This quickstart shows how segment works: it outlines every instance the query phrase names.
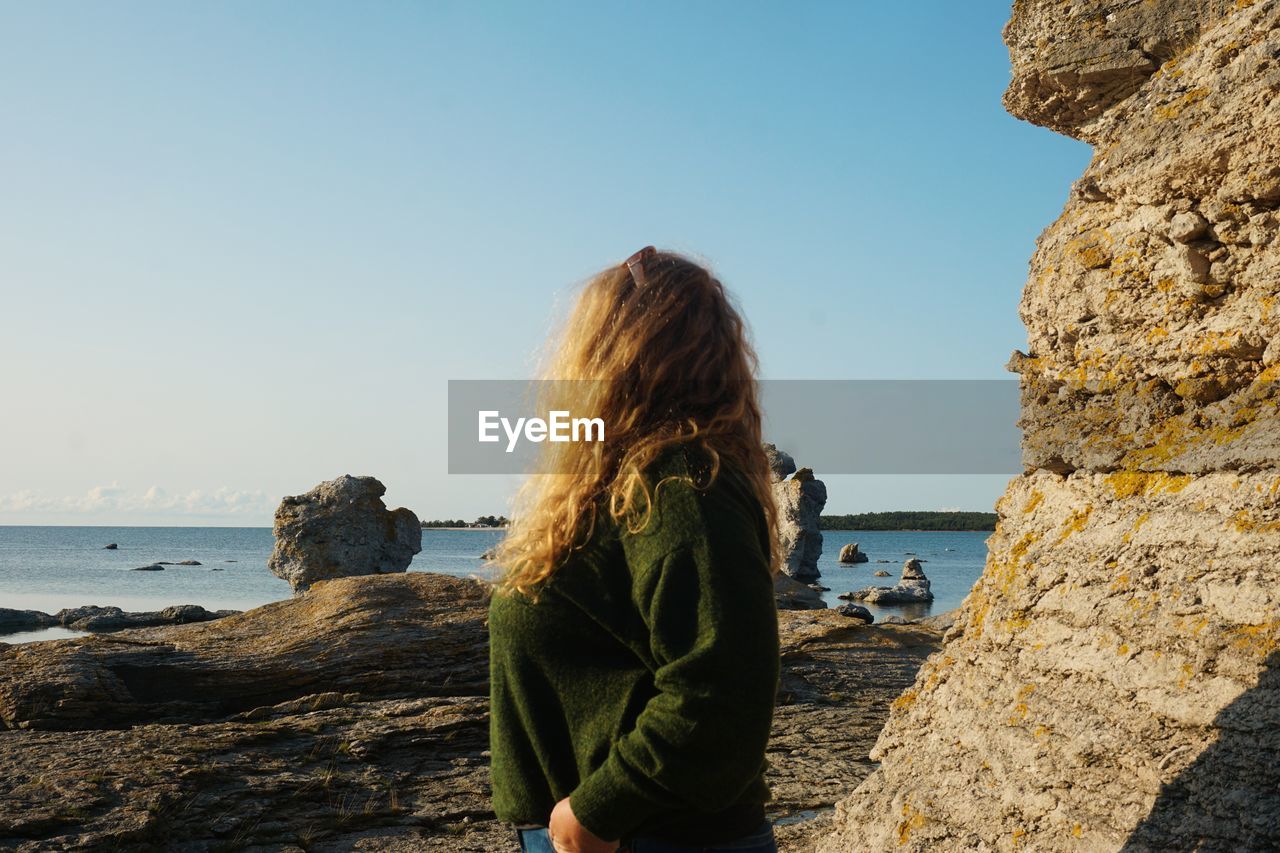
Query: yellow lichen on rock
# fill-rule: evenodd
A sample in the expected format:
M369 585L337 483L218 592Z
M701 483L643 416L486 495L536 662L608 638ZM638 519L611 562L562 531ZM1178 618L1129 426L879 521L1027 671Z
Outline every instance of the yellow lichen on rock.
M1015 72L1004 102L1015 115L1090 142L1096 154L1060 216L1039 238L1019 310L1028 332L1028 352L1010 362L1021 376L1024 472L1002 496L983 574L964 602L944 649L946 669L927 664L895 706L872 754L882 764L842 805L820 853L853 851L1280 849L1280 727L1274 726L1280 652L1280 315L1280 110L1280 0L1167 0L1106 4L1090 0L1017 0L1005 34Z

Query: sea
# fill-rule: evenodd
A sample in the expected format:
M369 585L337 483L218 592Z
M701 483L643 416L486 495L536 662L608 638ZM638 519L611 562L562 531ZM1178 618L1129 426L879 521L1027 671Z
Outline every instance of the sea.
M245 610L291 596L290 587L266 568L273 544L271 528L48 526L0 526L0 607L54 612L85 605L116 606L128 611L156 610L179 604L197 604L209 609ZM838 594L874 585L893 585L900 574L903 561L913 556L921 560L936 598L930 605L867 606L879 620L891 614L913 619L957 608L980 575L986 558L986 532L897 531L824 531L824 549L819 565L825 600L832 606L841 605ZM461 577L490 577L481 556L503 536L499 529L425 529L421 552L414 559L409 571L433 571ZM0 636L5 643L33 642L78 635L66 629L55 628ZM836 561L841 547L855 541L871 562L844 566ZM196 560L200 566L166 566L164 571L138 572L131 569L163 561L173 562ZM889 577L874 577L876 570L889 571Z

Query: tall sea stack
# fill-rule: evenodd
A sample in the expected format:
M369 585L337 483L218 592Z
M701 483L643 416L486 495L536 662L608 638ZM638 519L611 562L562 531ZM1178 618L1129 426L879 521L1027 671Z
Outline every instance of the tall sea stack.
M1095 155L1060 216L1040 237L1020 305L1031 352L1015 354L1011 367L1021 375L1025 473L1015 479L997 505L1000 519L984 574L964 605L946 644L899 699L872 755L883 765L840 805L821 850L1259 850L1280 848L1280 449L1275 382L1280 373L1280 0L1017 0L1005 34L1015 72L1004 102L1014 115L1093 144Z

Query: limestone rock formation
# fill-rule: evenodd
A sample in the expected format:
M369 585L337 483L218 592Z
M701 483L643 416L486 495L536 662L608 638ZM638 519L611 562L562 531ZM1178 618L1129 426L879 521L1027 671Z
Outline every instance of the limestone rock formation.
M1021 374L1025 466L997 506L1000 517L983 577L963 604L943 648L899 699L872 755L882 766L840 806L820 850L1268 850L1280 848L1280 448L1276 385L1280 362L1280 0L1149 0L1142 2L1018 0L1005 34L1015 71L1005 102L1016 115L1093 143L1096 154L1058 220L1040 236L1021 304L1031 352L1015 354L1010 367Z
M767 442L764 446L775 481L780 481L795 473L797 469L793 458L787 453L778 449L775 445Z
M930 588L931 584L924 573L920 561L913 557L905 561L901 577L898 583L892 587L870 587L850 593L848 597L852 600L882 605L921 603L932 601L934 597Z
M1005 107L1014 115L1071 136L1095 142L1102 137L1094 127L1106 112L1142 88L1166 64L1195 42L1202 28L1235 6L1251 5L1251 0L1151 0L1121 4L1107 0L1016 0L1004 34L1013 66L1013 79L1004 97Z
M289 582L296 592L304 592L317 581L349 576L404 572L421 548L421 526L415 514L404 507L389 512L381 499L387 489L376 478L344 476L320 484L304 495L285 497L276 511L274 526L275 546L268 565L272 572Z
M774 483L774 491L778 512L778 531L783 559L783 571L797 580L808 582L819 578L818 560L821 556L823 537L818 523L827 498L826 485L815 478L811 468L801 468L789 479Z

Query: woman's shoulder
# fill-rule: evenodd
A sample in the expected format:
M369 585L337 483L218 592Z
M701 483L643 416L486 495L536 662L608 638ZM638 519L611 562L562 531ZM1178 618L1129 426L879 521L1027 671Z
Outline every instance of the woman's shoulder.
M750 487L736 463L723 457L714 458L706 451L696 446L681 444L664 449L643 471L643 477L652 494L655 509L663 506L700 505L750 493Z
M715 465L706 453L694 447L677 446L666 450L645 469L645 478L650 497L647 518L640 529L629 529L625 537L633 547L642 547L649 552L668 552L703 542L716 532L754 534L763 520L763 511L744 475L733 462L722 459Z
M663 481L680 482L691 487L700 482L705 482L705 473L708 463L706 454L699 449L685 444L676 444L664 448L643 470L644 479L652 486Z

